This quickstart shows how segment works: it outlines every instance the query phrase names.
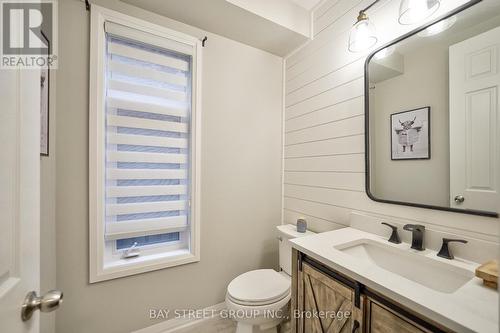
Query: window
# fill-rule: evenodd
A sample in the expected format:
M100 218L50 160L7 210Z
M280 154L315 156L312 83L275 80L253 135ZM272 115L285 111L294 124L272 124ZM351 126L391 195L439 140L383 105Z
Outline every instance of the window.
M93 5L91 24L90 143L90 281L94 282L192 262L199 261L199 131L199 79L200 43L197 39Z

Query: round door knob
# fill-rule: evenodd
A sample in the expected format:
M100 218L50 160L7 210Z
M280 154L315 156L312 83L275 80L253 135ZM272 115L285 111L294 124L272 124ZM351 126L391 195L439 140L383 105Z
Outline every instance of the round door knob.
M457 195L456 197L455 195L454 201L458 204L460 204L464 202L465 200L465 198L461 195Z
M63 300L63 293L57 290L53 290L48 292L44 295L42 297L38 297L35 291L29 292L26 297L22 306L21 315L22 320L25 321L29 320L33 316L34 311L39 310L42 312L50 312L55 310L59 307Z

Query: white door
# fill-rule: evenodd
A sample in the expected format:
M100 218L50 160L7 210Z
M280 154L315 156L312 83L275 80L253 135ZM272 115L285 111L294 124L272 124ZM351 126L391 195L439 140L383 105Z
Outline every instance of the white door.
M0 326L0 332L10 333L39 332L39 314L35 313L30 321L21 320L21 310L24 299L30 290L39 292L40 280L39 195L39 156L40 146L39 142L40 106L40 70L8 70L0 69L0 141L1 145L0 162Z
M491 30L450 47L450 179L450 191L451 207L465 209L499 212L500 204L500 119L499 115L500 71L500 27Z

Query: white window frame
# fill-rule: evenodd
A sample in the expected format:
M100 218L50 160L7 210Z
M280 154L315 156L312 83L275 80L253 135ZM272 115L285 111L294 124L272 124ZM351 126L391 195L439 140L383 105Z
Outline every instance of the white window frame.
M164 27L108 9L92 4L91 18L90 49L89 121L89 259L90 263L89 280L92 283L200 261L200 239L201 139L201 72L202 48L201 41L195 37L174 31ZM191 240L189 253L185 251L177 254L173 251L175 244L168 245L164 248L153 246L145 254L133 259L122 259L105 245L105 108L105 65L106 49L105 22L112 22L144 32L169 39L186 45L192 49L192 97L191 106L190 165L189 174L191 195L190 200L190 219L189 228Z

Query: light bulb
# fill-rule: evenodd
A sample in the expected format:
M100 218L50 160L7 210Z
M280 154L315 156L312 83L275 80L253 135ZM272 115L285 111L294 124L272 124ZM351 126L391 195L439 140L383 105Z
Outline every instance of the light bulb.
M443 20L440 21L436 23L424 30L419 33L418 32L418 36L423 37L427 37L439 34L440 33L447 30L453 26L456 22L457 20L457 16L451 16L450 18Z
M408 25L417 23L429 17L436 12L440 5L440 0L402 0L400 5L399 16L399 23L403 25Z
M375 45L378 40L375 29L374 25L370 22L368 18L364 12L360 12L360 15L358 16L358 20L351 30L349 40L349 51L354 52L360 52L366 50Z

